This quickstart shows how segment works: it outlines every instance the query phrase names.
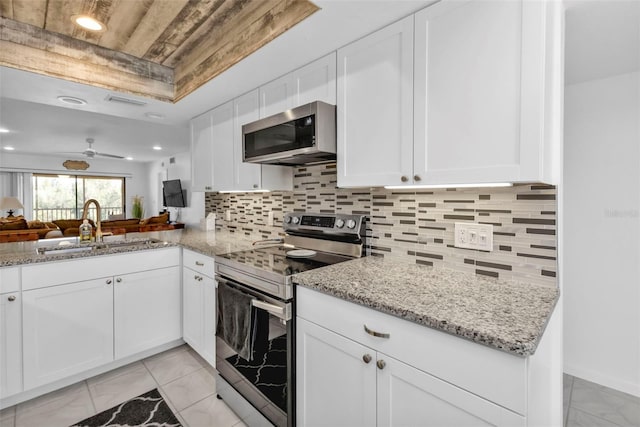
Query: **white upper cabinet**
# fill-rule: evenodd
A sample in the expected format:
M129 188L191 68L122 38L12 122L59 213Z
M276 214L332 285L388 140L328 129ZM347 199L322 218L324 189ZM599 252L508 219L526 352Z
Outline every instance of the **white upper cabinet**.
M499 182L556 182L562 119L562 6L553 1L454 1L444 0L402 21L385 28L338 51L338 186L364 186L486 183Z
M414 183L445 184L552 181L552 163L543 157L552 155L554 135L549 134L561 114L559 91L552 92L561 79L560 61L562 57L559 34L554 34L560 22L553 4L542 1L505 1L483 2L444 1L415 14L415 142L414 174L422 180Z
M230 101L210 111L212 116L213 152L213 159L212 163L213 175L213 190L231 190L235 187L234 156L234 102Z
M191 175L191 189L198 192L209 191L213 190L213 184L214 178L211 163L213 159L213 141L211 116L211 112L206 113L191 120Z
M259 88L259 117L263 118L286 111L294 106L291 94L295 92L294 87L294 82L292 73L288 74L266 84Z
M337 186L380 186L401 182L402 177L411 173L413 158L413 15L338 50L337 55L338 70L337 75Z
M313 62L297 70L292 73L292 82L290 97L292 100L292 107L300 106L315 101L322 101L332 105L336 105L336 51Z
M243 145L242 126L259 119L259 90L256 89L239 97L234 100L234 141L233 146L235 160L235 189L241 190L261 189L261 165L252 163L243 163Z

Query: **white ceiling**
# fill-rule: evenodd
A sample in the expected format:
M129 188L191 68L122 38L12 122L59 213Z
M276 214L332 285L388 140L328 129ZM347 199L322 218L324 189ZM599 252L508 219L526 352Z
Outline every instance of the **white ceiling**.
M85 139L92 136L95 140L94 148L98 151L132 157L138 161L154 161L189 150L188 120L232 98L310 62L359 38L431 4L435 0L405 0L401 1L377 0L314 0L321 10L175 104L124 94L118 95L146 102L146 106L134 106L107 102L105 97L116 92L8 68L0 67L0 127L9 129L11 133L0 133L0 146L13 145L16 153L38 153L80 152L87 146ZM61 104L56 98L62 95L79 97L89 102L83 106L69 106ZM160 113L166 118L159 120L145 117L146 112ZM153 151L150 147L157 144L164 148L161 152Z
M434 0L357 0L315 0L321 10L177 103L172 104L125 94L121 96L146 102L146 106L133 106L106 102L105 97L116 92L7 68L0 67L0 126L12 130L8 134L0 132L0 146L12 145L21 153L53 154L63 152L80 152L86 147L85 138L92 137L96 140L94 147L97 151L134 157L136 161L154 161L189 150L188 120L234 97L282 75L373 31L431 4ZM566 69L566 84L572 84L637 70L640 51L640 0L567 0ZM82 107L62 105L56 98L62 94L86 99L89 103ZM161 113L165 118L160 120L147 118L145 112ZM163 151L153 151L150 147L157 144L163 147Z

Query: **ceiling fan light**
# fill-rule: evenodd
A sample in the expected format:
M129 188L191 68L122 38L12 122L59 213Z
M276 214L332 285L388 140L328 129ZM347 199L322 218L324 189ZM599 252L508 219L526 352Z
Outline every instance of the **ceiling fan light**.
M107 28L105 24L92 17L85 15L73 15L71 18L72 22L87 30L97 32L104 32Z

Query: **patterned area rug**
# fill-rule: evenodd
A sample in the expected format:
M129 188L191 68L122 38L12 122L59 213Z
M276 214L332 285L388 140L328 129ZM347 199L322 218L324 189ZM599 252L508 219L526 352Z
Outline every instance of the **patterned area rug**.
M257 355L254 353L253 361L248 361L237 355L230 357L226 359L246 378L250 381L272 402L286 412L287 392L287 388L286 343L287 345L286 334L275 338L269 341L268 350L263 355Z
M148 392L82 421L73 425L72 427L130 427L134 426L145 427L181 427L181 425L164 400L157 389Z

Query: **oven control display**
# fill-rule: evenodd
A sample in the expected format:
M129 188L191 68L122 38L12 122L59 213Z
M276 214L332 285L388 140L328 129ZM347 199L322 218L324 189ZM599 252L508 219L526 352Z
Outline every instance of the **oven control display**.
M335 217L326 217L306 216L302 216L301 222L300 224L304 226L309 226L327 228L333 228L335 221Z

